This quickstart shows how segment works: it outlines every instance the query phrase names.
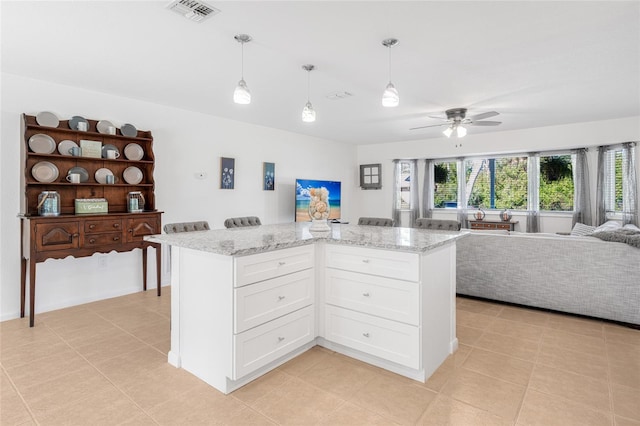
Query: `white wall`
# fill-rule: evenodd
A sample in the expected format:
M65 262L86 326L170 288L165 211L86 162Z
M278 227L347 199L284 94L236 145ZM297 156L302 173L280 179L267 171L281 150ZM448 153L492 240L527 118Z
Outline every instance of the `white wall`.
M256 215L266 224L292 222L294 217L294 182L296 177L342 181L342 218L350 221L354 194L357 187L356 147L264 127L256 126L183 110L3 73L0 160L2 201L0 212L0 260L0 321L19 316L20 246L19 220L16 216L20 209L20 113L36 114L41 111L53 111L63 120L77 114L91 119L107 119L118 125L132 122L137 128L153 131L155 156L156 207L163 212L163 223L199 220L208 220L212 228L222 228L224 219L235 216ZM140 250L128 253L97 254L89 258L50 260L37 265L36 313L138 291L141 287ZM222 156L236 158L235 190L219 190L219 164ZM262 191L262 162L274 162L276 166L276 191ZM149 261L150 283L155 281L155 263ZM200 180L194 176L196 172L206 172L206 179Z
M471 129L464 139L443 138L358 146L357 151L358 164L383 163L383 190L357 190L355 198L353 217L364 216L376 216L391 217L391 211L393 191L393 159L452 158L485 154L521 153L583 147L592 147L629 141L640 141L640 116L620 119L511 131L477 134ZM571 228L571 218L570 214L542 213L541 218L541 232L568 232ZM592 195L591 200L595 207L597 149L590 149L588 154ZM526 218L515 213L513 220L519 220L516 231L526 231ZM421 192L424 173L424 163L419 161L419 183ZM433 214L437 218L451 218L452 213L440 211ZM640 168L640 147L636 147L636 165ZM486 219L497 218L497 214L489 213Z

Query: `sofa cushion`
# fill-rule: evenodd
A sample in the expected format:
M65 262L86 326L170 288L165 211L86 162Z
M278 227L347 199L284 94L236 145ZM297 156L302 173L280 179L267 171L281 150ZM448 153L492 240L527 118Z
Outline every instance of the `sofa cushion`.
M613 231L622 228L622 226L619 222L611 220L610 220L599 226L593 231L595 233L605 231Z

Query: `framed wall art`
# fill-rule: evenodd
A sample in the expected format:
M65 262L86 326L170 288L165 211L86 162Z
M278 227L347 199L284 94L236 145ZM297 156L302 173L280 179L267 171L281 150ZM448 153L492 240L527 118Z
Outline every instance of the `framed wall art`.
M382 187L381 164L366 164L364 165L360 165L360 187L363 189L381 189Z
M235 158L229 158L221 157L220 189L234 189L235 177Z
M263 190L273 191L275 188L275 163L263 162Z

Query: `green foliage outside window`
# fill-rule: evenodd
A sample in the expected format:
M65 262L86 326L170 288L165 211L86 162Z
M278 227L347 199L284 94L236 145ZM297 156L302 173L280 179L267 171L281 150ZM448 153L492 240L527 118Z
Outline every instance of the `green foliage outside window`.
M457 207L457 166L456 162L445 162L443 163L438 163L434 165L434 178L435 182L434 199L434 208L453 208Z
M573 173L571 159L571 155L565 155L542 157L540 159L540 210L553 211L573 211L574 191Z

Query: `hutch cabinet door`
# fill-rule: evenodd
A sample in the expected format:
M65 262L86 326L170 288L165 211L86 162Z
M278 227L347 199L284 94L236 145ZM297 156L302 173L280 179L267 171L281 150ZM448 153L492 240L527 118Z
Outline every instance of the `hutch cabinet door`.
M148 216L143 216L127 219L128 227L127 226L128 231L127 242L143 241L143 237L149 235L157 234L161 233L160 226L160 215L146 215Z
M42 251L61 250L73 249L78 248L79 222L73 221L71 222L39 223L35 224L35 236L36 250L40 252Z

